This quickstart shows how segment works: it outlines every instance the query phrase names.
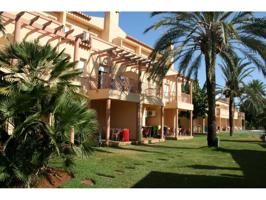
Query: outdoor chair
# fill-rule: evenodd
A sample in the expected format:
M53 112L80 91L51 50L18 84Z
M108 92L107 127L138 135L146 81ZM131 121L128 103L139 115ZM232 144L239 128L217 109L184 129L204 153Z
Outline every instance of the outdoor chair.
M184 135L185 131L185 129L181 128L179 131L179 135L182 135L180 136Z
M142 130L143 136L147 138L148 137L150 137L151 133L151 128L149 127L143 127L143 132Z
M113 128L112 131L112 137L111 135L112 140L117 141L121 140L120 139L120 137L121 129L117 128Z

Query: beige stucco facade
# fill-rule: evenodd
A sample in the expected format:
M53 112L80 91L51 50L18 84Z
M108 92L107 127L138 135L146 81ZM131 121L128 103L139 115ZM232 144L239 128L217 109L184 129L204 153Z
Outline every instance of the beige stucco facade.
M228 100L220 99L216 101L216 128L218 132L223 131L229 131L229 105ZM245 130L245 113L241 112L239 112L236 108L232 108L234 109L234 118L233 123L235 132L236 131ZM193 132L198 133L202 133L207 131L207 116L205 119L199 118L193 120Z
M106 12L104 17L98 17L88 16L79 12L2 12L2 20L6 30L6 35L0 34L0 49L12 42L19 42L23 40L31 41L37 39L43 45L48 43L59 50L57 51L65 50L65 55L69 57L71 61L78 61L76 67L81 69L83 72L81 76L75 80L81 87L81 92L89 97L90 103L90 107L97 111L97 116L103 132L103 137L106 141L110 140L111 128L128 128L130 131L130 139L134 141L142 141L142 126L152 126L169 127L170 133L178 135L180 126L185 128L191 132L192 126L192 112L193 110L191 81L180 75L172 67L169 71L161 86L152 81L147 80L148 75L147 70L148 66L152 64L148 57L152 50L152 48L130 36L121 29L119 25L119 12ZM180 111L188 111L190 115L189 119L177 117ZM181 85L186 81L190 86L190 90L186 93L182 92ZM160 136L164 138L162 130Z

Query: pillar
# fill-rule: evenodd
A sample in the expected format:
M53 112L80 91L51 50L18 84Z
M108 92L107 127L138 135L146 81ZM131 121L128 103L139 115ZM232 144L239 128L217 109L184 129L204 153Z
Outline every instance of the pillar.
M176 101L176 105L178 105L178 75L177 75L175 83L176 89L175 87L176 92L175 90Z
M70 142L72 146L74 143L75 134L74 127L71 127L70 132Z
M137 103L137 117L136 115L137 119L136 121L137 123L137 138L136 138L138 142L141 142L142 140L142 122L143 118L142 111L143 105L140 101L140 103Z
M59 20L64 26L66 23L66 17L67 13L68 12L64 11L60 13L60 17Z
M21 40L21 29L22 23L21 18L19 15L17 18L16 16L15 23L14 38L14 42L20 42Z
M192 83L194 82L190 81L190 102L192 105L193 102L192 93L193 89L192 91L193 85Z
M106 106L106 142L107 146L109 144L110 136L110 127L111 111L111 99L107 99Z
M178 136L179 134L179 120L178 122L179 118L179 115L178 117L179 113L179 111L180 110L176 109L176 124L175 122L176 126L176 131L175 129L176 133L175 131L175 136Z
M202 133L205 133L205 118L203 118L202 121Z
M220 132L222 130L221 126L222 126L221 120L221 116L219 116L219 124Z
M161 130L160 134L161 140L164 136L164 106L161 106Z
M193 112L191 109L190 114L190 134L192 137L193 127Z

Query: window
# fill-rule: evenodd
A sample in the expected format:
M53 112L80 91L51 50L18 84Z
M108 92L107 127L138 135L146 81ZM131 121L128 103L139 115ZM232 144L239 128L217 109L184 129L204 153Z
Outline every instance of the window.
M83 73L84 71L84 69L86 65L86 59L81 58L78 64L78 69L80 69Z
M169 91L170 87L169 84L164 84L164 97L168 98L169 96Z
M98 72L98 89L101 89L106 87L107 82L107 78L106 74L108 73L108 68L103 66L100 66Z

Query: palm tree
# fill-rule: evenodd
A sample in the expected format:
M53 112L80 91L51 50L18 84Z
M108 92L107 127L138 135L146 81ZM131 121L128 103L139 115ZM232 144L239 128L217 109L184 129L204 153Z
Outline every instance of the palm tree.
M263 115L265 118L266 100L266 85L261 81L257 80L253 80L247 84L245 88L244 94L242 96L240 100L240 109L241 111L246 113L246 119L249 123L248 126L257 128L259 126L260 122L263 122Z
M224 78L225 82L225 86L222 92L225 96L227 98L229 98L229 118L230 136L234 135L233 134L234 128L233 121L234 109L233 111L234 99L236 97L240 97L244 91L245 84L244 79L249 76L253 70L254 69L249 67L250 63L251 62L246 62L242 59L237 58L236 56L233 61L233 62L224 61L220 66L223 73Z
M178 62L178 66L179 72L190 77L193 76L196 80L203 58L205 62L206 81L208 97L208 137L207 135L208 146L215 146L218 144L216 134L215 109L215 92L216 82L215 69L219 57L223 60L232 60L231 56L233 52L243 55L249 59L260 70L266 75L266 65L265 67L266 54L265 50L266 46L265 42L266 34L266 18L259 19L255 18L251 12L242 12L238 13L228 12L153 12L152 16L162 15L162 18L145 30L145 32L165 27L165 31L156 43L153 51L150 56L151 60L155 63L149 68L150 78L160 81L165 75L172 64Z
M0 173L4 175L0 177L0 181L5 182L7 186L19 183L23 186L30 187L39 175L45 172L48 168L48 162L52 155L56 153L63 159L66 167L71 167L73 155L77 152L82 152L86 154L90 149L88 146L89 138L96 131L97 127L96 116L94 111L87 108L87 98L78 93L79 87L73 83L73 79L81 73L80 70L74 69L76 62L71 62L63 54L64 51L59 52L48 44L41 46L38 41L30 42L22 41L24 42L11 44L2 51L0 51L0 71L3 75L0 81L0 108L1 124L6 123L13 127L12 135L5 142L5 149L4 164L0 163ZM73 127L80 136L79 142L76 146L70 144L70 132Z

